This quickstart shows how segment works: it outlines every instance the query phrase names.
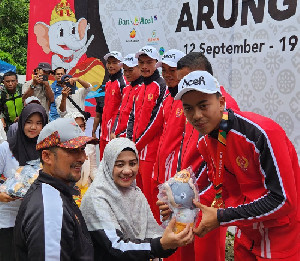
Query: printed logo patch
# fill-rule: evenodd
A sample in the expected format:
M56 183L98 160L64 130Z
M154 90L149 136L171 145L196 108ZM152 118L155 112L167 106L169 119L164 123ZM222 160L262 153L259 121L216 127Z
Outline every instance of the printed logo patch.
M239 167L244 171L246 171L248 166L249 166L249 161L243 156L239 156L236 158L236 162Z
M181 108L177 108L176 111L176 117L180 117L183 113L183 109Z
M149 94L148 95L148 101L151 101L153 98L153 94L151 93Z

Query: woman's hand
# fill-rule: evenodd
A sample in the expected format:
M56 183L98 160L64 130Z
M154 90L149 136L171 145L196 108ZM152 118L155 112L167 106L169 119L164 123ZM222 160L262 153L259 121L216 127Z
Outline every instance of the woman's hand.
M191 225L187 225L184 230L177 234L176 235L173 231L175 226L176 221L174 217L169 223L163 234L162 238L160 240L161 245L164 250L170 249L174 249L181 246L185 246L189 244L194 241L194 236L192 227L189 226Z
M10 202L15 200L18 198L14 198L10 196L6 193L4 192L0 192L0 202Z

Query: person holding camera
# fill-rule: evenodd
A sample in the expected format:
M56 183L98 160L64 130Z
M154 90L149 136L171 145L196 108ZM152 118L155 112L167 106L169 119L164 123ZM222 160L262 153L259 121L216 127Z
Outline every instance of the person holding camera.
M77 77L73 77L70 75L65 75L61 77L61 86L63 87L62 92L55 100L56 105L58 113L59 113L60 117L64 117L67 113L78 112L78 111L84 114L86 121L88 117L85 112L85 98L92 88L91 84ZM76 88L76 82L82 85L83 88Z
M52 90L48 81L48 78L51 72L51 65L48 63L39 63L38 67L34 69L33 73L33 77L32 80L25 82L22 89L22 94L23 103L28 97L33 96L37 97L40 101L41 104L45 109L48 115L49 113L49 107L51 102L54 102L54 95Z

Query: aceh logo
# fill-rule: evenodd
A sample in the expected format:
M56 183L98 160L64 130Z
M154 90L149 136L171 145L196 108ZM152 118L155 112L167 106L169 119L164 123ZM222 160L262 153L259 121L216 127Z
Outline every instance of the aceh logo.
M162 58L163 59L175 59L176 57L174 53L172 54L164 54Z
M133 61L133 57L127 57L123 60L126 61Z
M196 79L192 79L188 81L185 78L183 84L183 88L188 87L192 85L206 85L204 76L200 76L200 77Z

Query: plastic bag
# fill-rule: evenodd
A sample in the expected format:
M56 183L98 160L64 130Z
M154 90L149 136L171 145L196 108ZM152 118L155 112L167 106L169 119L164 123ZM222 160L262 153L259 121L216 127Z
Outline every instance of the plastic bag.
M197 201L199 200L199 195L197 186L195 178L191 168L178 171L174 176L164 183L158 186L159 190L158 199L163 202L167 203L172 212L169 220L165 221L162 225L166 227L171 219L175 216L176 220L175 229L174 233L179 233L185 228L188 223L192 227L196 221L197 216L199 211L193 204L193 198Z
M31 185L38 176L39 175L39 171L41 168L41 164L39 158L38 160L34 160L26 162L26 165L18 168L17 170L12 170L15 174L11 177L6 179L4 183L0 185L0 192L5 192L10 196L12 197L23 198Z

